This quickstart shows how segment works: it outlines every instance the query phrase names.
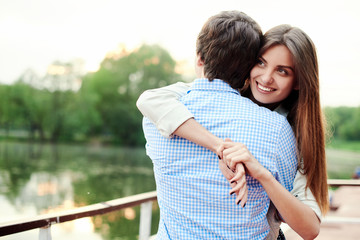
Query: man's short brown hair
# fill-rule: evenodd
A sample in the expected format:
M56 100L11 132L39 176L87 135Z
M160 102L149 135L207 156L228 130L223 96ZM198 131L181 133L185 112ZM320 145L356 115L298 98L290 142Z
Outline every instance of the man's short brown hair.
M253 67L258 56L258 52L262 43L262 32L260 27L254 20L244 13L239 11L225 11L211 17L207 20L198 36L196 46L196 52L204 63L204 76L210 80L217 78L229 83L232 88L237 89L241 88L246 80L249 76L251 68Z

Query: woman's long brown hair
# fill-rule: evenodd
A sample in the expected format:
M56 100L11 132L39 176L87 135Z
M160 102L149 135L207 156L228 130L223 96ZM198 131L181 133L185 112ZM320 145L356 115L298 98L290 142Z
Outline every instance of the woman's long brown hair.
M320 104L319 85L319 76L317 56L315 47L311 39L301 29L287 25L281 25L271 29L265 34L264 45L259 54L261 56L268 49L273 46L280 45L286 46L292 54L295 68L295 80L298 85L299 90L293 90L289 97L281 103L289 112L287 117L289 122L293 128L298 145L299 157L301 160L300 171L306 175L307 181L306 187L310 188L323 214L327 212L329 207L327 177L325 146L325 121ZM245 92L249 94L249 89Z

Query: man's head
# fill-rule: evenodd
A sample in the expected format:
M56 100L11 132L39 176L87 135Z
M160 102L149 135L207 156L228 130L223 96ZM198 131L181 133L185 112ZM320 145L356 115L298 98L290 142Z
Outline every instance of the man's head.
M244 13L237 11L225 11L209 18L198 35L196 46L196 52L199 60L203 66L204 76L210 80L217 78L229 83L231 87L237 89L242 87L245 81L249 76L250 71L254 64L258 56L258 52L262 43L262 32L260 26L251 18Z

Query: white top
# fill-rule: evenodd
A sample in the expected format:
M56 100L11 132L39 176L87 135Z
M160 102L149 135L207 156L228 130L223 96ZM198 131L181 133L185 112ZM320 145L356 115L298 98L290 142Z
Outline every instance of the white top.
M156 89L147 90L141 94L136 104L141 113L151 121L155 124L161 135L167 138L171 137L173 132L183 123L187 120L194 117L192 113L181 103L180 104L179 100L182 96L186 94L192 83L179 82L174 84L160 88Z
M186 94L192 83L179 82L162 88L148 90L142 93L137 101L136 105L142 114L155 124L161 135L167 138L171 138L174 131L187 120L194 117L191 113L179 100L182 96ZM320 221L322 217L320 209L310 189L309 188L305 189L307 181L306 176L299 171L297 171L294 181L291 193L299 200L311 208L316 214ZM269 224L274 226L270 227L274 230L274 234L278 234L278 229L280 225L280 222L270 217ZM280 107L274 110L282 115L288 114ZM276 212L269 209L269 212Z

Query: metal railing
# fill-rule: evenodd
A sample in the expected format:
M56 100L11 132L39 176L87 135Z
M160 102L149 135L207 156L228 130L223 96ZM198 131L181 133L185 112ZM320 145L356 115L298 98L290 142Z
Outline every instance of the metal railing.
M152 192L144 193L122 198L81 207L71 210L37 216L27 219L23 219L4 223L0 223L0 236L3 236L26 231L38 228L40 229L39 236L39 240L51 240L51 224L62 223L74 220L81 218L104 214L114 211L129 207L133 207L141 205L140 212L139 240L146 240L150 238L152 207L152 202L157 200L157 195L156 190ZM328 179L328 185L331 187L350 186L354 186L360 187L360 180L350 180ZM356 223L360 223L357 219Z
M350 186L360 186L360 180L356 179L328 179L328 185L331 187Z
M133 207L141 205L140 212L139 240L144 240L149 239L150 235L151 226L152 202L157 200L156 191L144 193L122 198L81 207L71 210L58 212L50 214L46 214L35 217L8 222L4 223L0 223L0 236L3 236L26 231L38 228L40 229L39 236L39 240L51 240L51 224L62 223L81 218L104 214L114 211L129 207Z

